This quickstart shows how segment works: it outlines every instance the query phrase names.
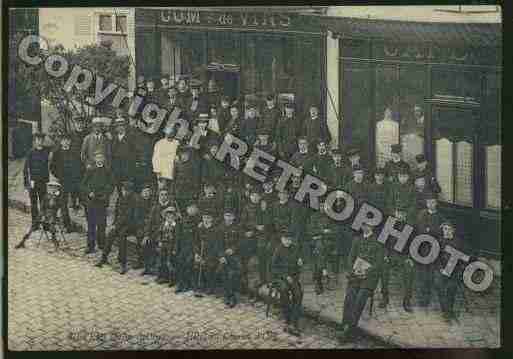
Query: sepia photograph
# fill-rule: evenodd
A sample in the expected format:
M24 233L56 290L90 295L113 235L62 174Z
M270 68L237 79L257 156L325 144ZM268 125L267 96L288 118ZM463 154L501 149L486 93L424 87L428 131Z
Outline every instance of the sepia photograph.
M58 7L5 7L6 50L4 139L5 225L5 349L10 352L51 351L262 349L376 349L501 348L501 214L510 210L501 197L502 33L502 7L494 5L292 6L66 7L62 1Z

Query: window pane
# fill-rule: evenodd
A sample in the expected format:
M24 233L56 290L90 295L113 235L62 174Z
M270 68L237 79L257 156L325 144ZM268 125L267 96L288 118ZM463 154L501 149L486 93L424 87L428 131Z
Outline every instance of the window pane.
M126 33L127 31L127 17L125 16L116 16L116 31Z
M500 209L501 207L501 146L497 145L493 146L487 146L486 149L486 208Z
M435 69L433 72L432 80L433 96L435 97L439 96L444 97L458 97L462 98L464 97L479 102L480 98L480 90L481 85L480 74L479 72L459 71Z
M462 205L472 206L473 202L472 187L472 156L473 144L464 141L456 143L456 194L455 203Z
M99 18L99 27L100 31L113 31L112 26L112 16L110 15L100 15Z
M441 188L440 199L444 201L452 203L454 195L453 194L453 154L452 147L453 143L445 138L436 141L435 149L436 153L436 176Z
M399 102L398 107L400 123L400 134L404 160L412 166L416 165L415 156L424 153L424 113L425 81L426 73L425 69L417 67L401 67L399 73Z

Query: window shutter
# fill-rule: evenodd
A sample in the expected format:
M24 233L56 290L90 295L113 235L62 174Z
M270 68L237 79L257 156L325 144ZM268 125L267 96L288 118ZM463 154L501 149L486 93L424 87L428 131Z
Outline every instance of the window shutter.
M85 14L81 14L79 15L75 15L74 23L75 25L75 36L87 36L91 35L92 31L92 25L90 16L89 16Z

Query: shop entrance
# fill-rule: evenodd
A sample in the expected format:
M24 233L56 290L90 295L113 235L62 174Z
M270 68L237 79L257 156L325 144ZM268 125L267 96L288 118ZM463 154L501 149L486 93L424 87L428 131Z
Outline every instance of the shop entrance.
M220 92L221 93L229 97L230 99L234 99L238 97L240 92L240 74L238 71L220 70L214 71L207 71L208 82L212 79L214 80Z

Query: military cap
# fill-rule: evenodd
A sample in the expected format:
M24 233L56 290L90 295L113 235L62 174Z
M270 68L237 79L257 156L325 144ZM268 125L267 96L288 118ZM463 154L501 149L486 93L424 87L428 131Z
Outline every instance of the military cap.
M118 118L114 121L114 125L117 126L122 125L126 125L126 120L123 118Z
M92 123L93 125L96 124L102 124L103 122L102 118L100 117L95 117L92 119Z
M303 135L301 135L297 137L297 140L298 142L302 140L308 141L308 140L307 136Z
M66 139L67 140L71 140L71 135L68 133L63 133L61 136L60 141L61 139L61 141Z
M186 74L181 74L180 76L179 74L177 79L178 81L185 80L183 81L188 81L190 77L190 75Z
M167 207L161 211L161 215L163 216L167 214L168 213L174 213L176 212L176 208L173 206L169 206Z
M424 173L418 172L417 172L415 176L415 180L422 178L425 179L426 177Z
M364 171L364 169L361 165L357 164L353 166L352 167L352 172Z
M391 152L394 153L401 153L401 145L399 144L394 144L392 145L391 146Z
M399 166L398 170L398 174L408 174L409 176L410 171L409 166L405 163L401 163Z
M332 149L331 152L332 155L340 155L343 153L339 150L341 149L335 148L337 149Z
M192 151L192 147L188 145L184 146L179 146L177 150L178 153L191 153Z
M421 163L425 162L426 160L425 155L423 154L419 154L415 156L416 162L420 164Z
M454 225L450 220L446 219L444 220L443 220L440 226L441 229L444 226L448 226L454 229L455 229L455 226Z
M61 184L59 182L55 181L50 181L47 183L47 187L61 188Z
M287 228L283 228L280 232L280 235L283 239L283 237L290 238L292 240L294 239L294 235L293 235L292 231Z
M347 156L352 157L350 156L354 156L360 153L359 149L354 147L353 148L349 148L347 152Z
M151 189L153 188L153 184L150 182L146 182L144 183L143 183L141 188L142 190L147 189Z
M74 121L79 122L85 122L85 117L81 115L76 115L78 116L74 116L73 119Z
M221 97L221 101L230 103L230 98L228 96L224 95Z
M198 117L195 119L199 122L205 121L209 121L209 115L206 113L200 113Z
M266 101L273 101L275 100L275 96L271 94L270 94L266 96Z
M199 89L201 87L202 83L200 80L196 79L191 79L190 83L190 87L191 89L194 88Z
M124 180L126 181L122 181L122 187L123 187L128 190L133 190L134 188L134 184L133 182L129 180Z
M257 137L259 135L265 135L269 136L270 135L269 130L263 127L259 127L261 128L257 128L256 133Z
M224 216L229 216L227 215L235 216L234 210L230 208L225 208L224 212Z

